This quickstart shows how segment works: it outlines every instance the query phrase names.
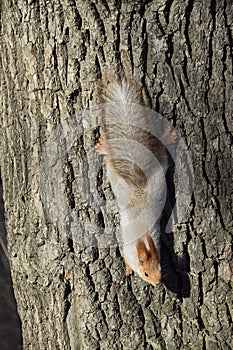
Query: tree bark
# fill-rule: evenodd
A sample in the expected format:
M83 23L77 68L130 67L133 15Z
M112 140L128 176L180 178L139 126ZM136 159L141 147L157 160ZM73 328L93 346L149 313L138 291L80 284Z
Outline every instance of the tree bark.
M233 8L230 0L180 0L125 1L35 0L20 1L6 0L1 2L1 50L0 54L1 104L0 166L2 179L9 258L15 296L22 325L23 349L148 349L231 349L232 301L232 263L231 259L232 205L231 199L232 191L232 36ZM113 227L106 235L115 236L115 227L119 228L117 211L105 172L93 150L98 136L98 128L93 126L89 108L94 105L93 94L98 78L106 79L109 73L117 72L122 68L143 83L145 94L152 107L171 122L187 144L193 167L193 187L192 200L187 214L171 233L162 235L162 262L165 273L164 284L158 287L148 286L136 276L127 279L124 275L124 264L117 246L111 243L105 244L101 227ZM51 182L49 175L58 168L61 153L63 158L62 171L60 187L52 188L55 197L50 196L48 187ZM76 131L78 136L69 146L64 142L66 133ZM54 160L48 157L47 149L53 149ZM62 148L57 147L57 136L61 137ZM96 237L89 233L94 226ZM111 216L107 209L108 205L112 207ZM65 221L71 215L73 222ZM174 189L177 180L174 172Z

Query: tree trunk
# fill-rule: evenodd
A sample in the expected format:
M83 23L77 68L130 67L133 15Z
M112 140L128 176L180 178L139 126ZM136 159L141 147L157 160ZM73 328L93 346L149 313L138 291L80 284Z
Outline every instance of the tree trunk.
M142 349L231 349L232 297L231 233L232 227L231 208L232 182L231 144L232 120L232 34L233 8L230 0L184 1L177 0L127 1L32 0L22 1L5 0L1 2L1 50L0 54L1 98L0 166L2 179L9 259L14 291L22 326L23 349ZM93 92L99 78L106 79L109 73L117 72L122 68L142 83L151 107L170 121L187 144L193 167L193 193L188 212L179 225L174 226L172 233L162 235L162 263L165 276L163 284L158 287L148 286L136 276L125 279L124 264L115 240L119 227L117 210L104 168L93 151L98 135L97 125L88 109L94 105ZM174 188L176 193L177 176L174 172Z

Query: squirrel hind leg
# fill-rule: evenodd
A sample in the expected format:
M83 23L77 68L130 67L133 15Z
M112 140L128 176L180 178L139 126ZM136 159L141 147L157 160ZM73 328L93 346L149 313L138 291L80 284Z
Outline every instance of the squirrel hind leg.
M96 151L99 155L107 155L108 157L109 153L109 148L105 141L101 138L99 138L98 142L95 147Z
M167 127L164 133L160 139L160 140L164 145L168 145L176 142L177 136L177 134L175 130L172 131L172 129L170 125L169 127Z

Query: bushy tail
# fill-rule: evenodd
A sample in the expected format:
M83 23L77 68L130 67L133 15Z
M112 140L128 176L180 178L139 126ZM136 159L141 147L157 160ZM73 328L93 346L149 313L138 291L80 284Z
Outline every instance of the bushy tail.
M140 84L132 79L128 79L124 76L119 79L111 79L105 84L101 83L99 86L99 93L101 105L101 126L104 138L110 150L110 161L118 175L135 186L141 188L145 186L149 175L154 165L154 155L157 155L165 150L164 145L154 136L155 125L151 110L145 106L144 100L142 94L142 88Z

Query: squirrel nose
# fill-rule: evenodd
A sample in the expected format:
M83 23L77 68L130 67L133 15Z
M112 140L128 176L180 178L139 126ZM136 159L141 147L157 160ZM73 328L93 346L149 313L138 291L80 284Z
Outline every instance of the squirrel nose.
M156 281L152 284L155 285L160 285L161 284L161 280L157 280L159 281Z

